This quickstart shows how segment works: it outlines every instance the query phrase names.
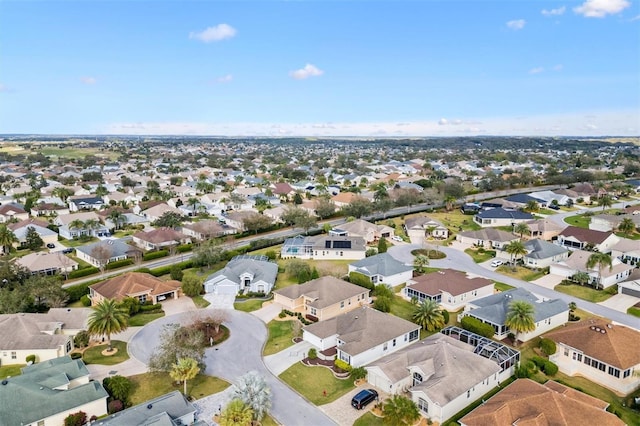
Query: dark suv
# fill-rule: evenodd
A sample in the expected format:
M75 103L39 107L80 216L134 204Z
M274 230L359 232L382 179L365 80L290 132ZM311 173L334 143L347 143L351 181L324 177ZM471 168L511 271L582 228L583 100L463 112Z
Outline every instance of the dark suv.
M354 396L351 401L351 405L358 410L362 409L371 402L378 399L378 393L373 389L366 389L361 391Z

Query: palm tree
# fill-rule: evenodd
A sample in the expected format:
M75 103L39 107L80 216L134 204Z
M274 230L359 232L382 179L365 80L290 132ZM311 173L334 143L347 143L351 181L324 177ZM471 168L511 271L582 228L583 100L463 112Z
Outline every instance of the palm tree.
M454 203L457 201L456 197L450 195L446 197L444 201L446 211L451 211L453 208Z
M522 242L518 240L514 240L507 245L504 250L511 255L511 259L512 267L515 272L516 266L515 262L516 262L518 256L522 256L528 253Z
M249 426L252 424L253 416L253 410L239 399L234 399L230 402L229 402L221 414L218 423L222 426Z
M631 218L624 218L618 226L618 230L628 236L634 232L635 228L635 224Z
M529 200L526 205L525 210L529 212L535 212L539 211L539 204L534 200Z
M122 332L127 329L129 316L127 308L122 307L113 299L105 299L93 307L94 310L90 315L88 319L88 326L87 330L91 335L98 336L106 336L109 351L112 351L111 338L111 334Z
M613 203L613 200L611 196L609 195L604 195L599 199L598 204L600 206L602 206L604 212L605 208L611 207Z
M52 195L59 197L62 201L66 201L70 196L74 195L74 191L72 189L65 187L57 187L52 191Z
M582 271L579 271L574 274L571 278L571 280L580 285L583 286L588 283L590 279L590 275L586 272Z
M530 234L530 229L529 227L526 223L522 222L518 222L514 227L514 233L515 233L520 235L520 240L522 240L525 233Z
M187 381L196 377L200 371L200 369L196 360L192 358L178 358L177 362L172 365L172 369L169 373L171 378L179 382L182 381L184 384L184 395L187 396Z
M261 421L271 408L271 391L265 379L254 370L238 378L238 382L234 387L234 391L233 398L240 400L253 411L253 420Z
M100 222L96 219L89 219L84 222L84 228L88 230L89 230L89 234L91 234L93 230L98 229L100 226Z
M122 223L126 222L126 216L121 212L117 210L113 210L109 213L108 218L114 223L116 231L118 229L119 229Z
M191 207L192 215L193 216L197 215L196 214L196 207L198 206L199 202L198 198L194 197L188 198L187 205Z
M69 229L82 230L86 229L85 228L85 225L83 221L79 219L74 219L76 220L71 221L68 226Z
M592 268L597 267L598 271L598 282L596 288L599 286L604 287L602 284L602 272L605 266L608 266L610 271L612 268L612 260L611 255L604 253L599 252L595 252L589 257L586 264L587 268Z
M429 265L429 259L426 255L419 254L415 256L414 261L414 266L417 270L420 273L424 272L425 268Z
M14 242L19 241L15 235L6 225L2 224L0 227L0 245L3 251L3 254L8 254Z
M417 405L411 400L406 397L399 395L394 395L384 404L383 411L383 423L394 426L411 425L419 419L420 415Z
M428 331L434 331L441 328L445 325L445 321L443 313L438 303L431 299L424 299L415 309L412 314L412 319L423 328Z
M520 333L534 331L536 327L535 322L535 311L533 305L525 301L518 300L516 301L512 301L509 305L508 311L506 315L505 324L516 336L514 344L517 346L518 337Z

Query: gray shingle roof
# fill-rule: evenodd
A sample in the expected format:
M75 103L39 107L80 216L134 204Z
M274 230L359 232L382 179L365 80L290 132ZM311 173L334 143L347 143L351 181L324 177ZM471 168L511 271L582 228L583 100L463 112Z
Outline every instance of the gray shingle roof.
M187 415L196 411L195 407L177 390L152 399L100 420L97 424L104 426L119 426L123 425L132 426L174 426L172 420Z
M508 219L529 220L534 218L530 213L523 212L518 210L506 210L502 208L493 208L495 209L486 210L481 212L476 215L479 217L485 219L489 218L496 219Z
M274 285L278 271L278 265L270 261L264 256L256 256L244 255L232 258L222 270L216 272L208 277L205 282L215 280L219 277L224 277L237 284L241 284L240 275L245 273L249 273L253 275L253 281L263 281Z
M84 253L89 256L92 256L92 253L95 248L105 246L110 250L111 258L116 257L124 256L129 253L139 251L139 250L124 242L116 239L111 240L105 240L82 246L77 247L76 250Z
M524 248L531 252L527 254L526 257L534 259L544 259L565 253L569 250L563 247L556 244L550 243L546 241L538 239L534 239L526 242L524 245Z
M488 241L505 242L509 242L518 239L518 237L509 232L508 232L493 228L486 228L481 230L475 231L464 231L459 233L461 236L474 239Z
M306 282L300 285L289 286L273 292L291 299L296 299L302 295L314 300L309 303L309 306L322 309L363 293L369 293L369 290L360 286L347 282L331 276L326 276Z
M470 311L471 316L499 325L505 324L504 323L511 301L526 301L533 305L535 313L535 322L539 322L558 314L562 312L568 311L568 305L563 301L559 299L554 299L546 301L540 301L533 293L521 288L517 288L508 291L499 293L473 301L472 304L479 307Z
M368 276L378 275L385 276L392 276L404 272L413 270L413 267L404 264L395 259L389 253L383 253L365 258L351 264L351 266L356 267L358 272Z

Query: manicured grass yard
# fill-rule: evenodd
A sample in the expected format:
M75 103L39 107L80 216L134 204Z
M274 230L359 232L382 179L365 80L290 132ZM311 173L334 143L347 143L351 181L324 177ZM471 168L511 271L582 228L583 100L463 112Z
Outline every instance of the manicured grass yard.
M502 291L506 291L516 288L513 286L509 285L505 283L500 282L495 282L494 284L494 288L497 290Z
M282 321L276 320L272 320L267 324L268 330L268 337L263 352L263 356L274 354L284 349L293 345L293 325L297 320Z
M7 365L0 367L0 378L5 378L11 376L11 377L21 375L21 368L27 365L25 364L13 364L11 365Z
M636 307L630 307L627 311L628 314L638 317L640 317L640 308Z
M368 412L359 418L354 422L353 426L380 426L384 425L383 419L380 417L378 417L369 412Z
M175 390L183 391L183 383L178 384L170 378L169 373L146 373L128 377L133 383L133 390L131 400L132 406ZM197 399L219 392L227 388L231 384L221 379L214 377L200 374L193 379L187 382L188 393L192 396Z
M112 340L112 346L118 350L116 354L111 356L104 356L100 353L107 349L107 345L103 344L91 347L85 350L83 354L83 361L88 364L114 365L129 359L125 342L114 340Z
M266 300L262 299L252 299L250 300L246 300L234 303L234 309L245 312L251 312L260 309Z
M390 313L394 315L409 321L412 321L412 315L416 307L411 302L404 299L400 296L397 293L392 301Z
M452 231L457 232L461 228L464 230L480 230L481 228L478 224L473 221L473 215L465 215L457 209L448 212L441 212L427 213L428 216L442 223Z
M211 304L206 300L204 299L202 295L199 295L197 296L192 297L192 300L197 308L205 308Z
M516 266L515 272L512 266L506 265L502 265L497 268L496 272L519 279L526 281L532 281L541 277L545 275L544 271L536 271L520 266Z
M139 313L129 318L129 326L143 326L161 317L165 316L164 311L160 310L158 313L157 311L146 313Z
M610 298L613 294L607 291L603 290L596 290L590 287L577 285L576 284L566 285L560 284L554 287L556 291L571 295L577 298L595 303L598 303L606 300Z
M305 397L312 403L316 405L322 405L333 401L355 388L353 381L349 378L342 380L335 378L330 370L324 367L307 367L301 363L297 363L282 373L279 377L292 388ZM326 392L326 397L322 392Z
M471 256L475 263L482 263L486 261L495 257L496 252L493 250L485 250L481 252L477 249L473 249L469 248L464 250L464 252Z
M586 228L588 229L591 218L592 217L581 215L574 215L576 216L571 216L564 219L565 222L570 225L582 228Z

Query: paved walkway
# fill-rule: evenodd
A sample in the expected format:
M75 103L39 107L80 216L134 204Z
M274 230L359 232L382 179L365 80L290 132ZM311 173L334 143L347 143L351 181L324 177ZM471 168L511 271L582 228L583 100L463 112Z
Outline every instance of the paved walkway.
M251 312L251 314L257 317L262 320L265 324L276 318L283 308L280 304L278 304L271 302L266 302L261 309Z
M202 297L206 300L211 304L206 308L211 309L234 309L235 295L220 295L211 293L207 293Z
M531 282L532 283L552 290L565 278L559 275L549 274L546 275L541 277Z
M638 298L630 295L622 294L616 294L610 298L605 301L599 303L599 305L622 312L626 313L628 309L633 306L640 301Z
M379 389L370 385L369 383L364 383L331 403L325 404L320 406L320 409L332 418L340 425L352 425L355 421L373 408L376 402L375 401L369 404L362 410L356 410L351 405L351 399L359 392L364 389L375 389L378 393L380 402L390 396Z
M218 424L213 419L214 415L219 415L222 409L231 401L234 390L234 386L230 386L222 392L219 392L197 400L192 403L197 411L196 413L197 419L205 422L209 425L214 426Z
M306 341L302 341L275 354L264 357L264 362L267 368L275 375L279 375L297 362L298 362L305 358L312 345Z

